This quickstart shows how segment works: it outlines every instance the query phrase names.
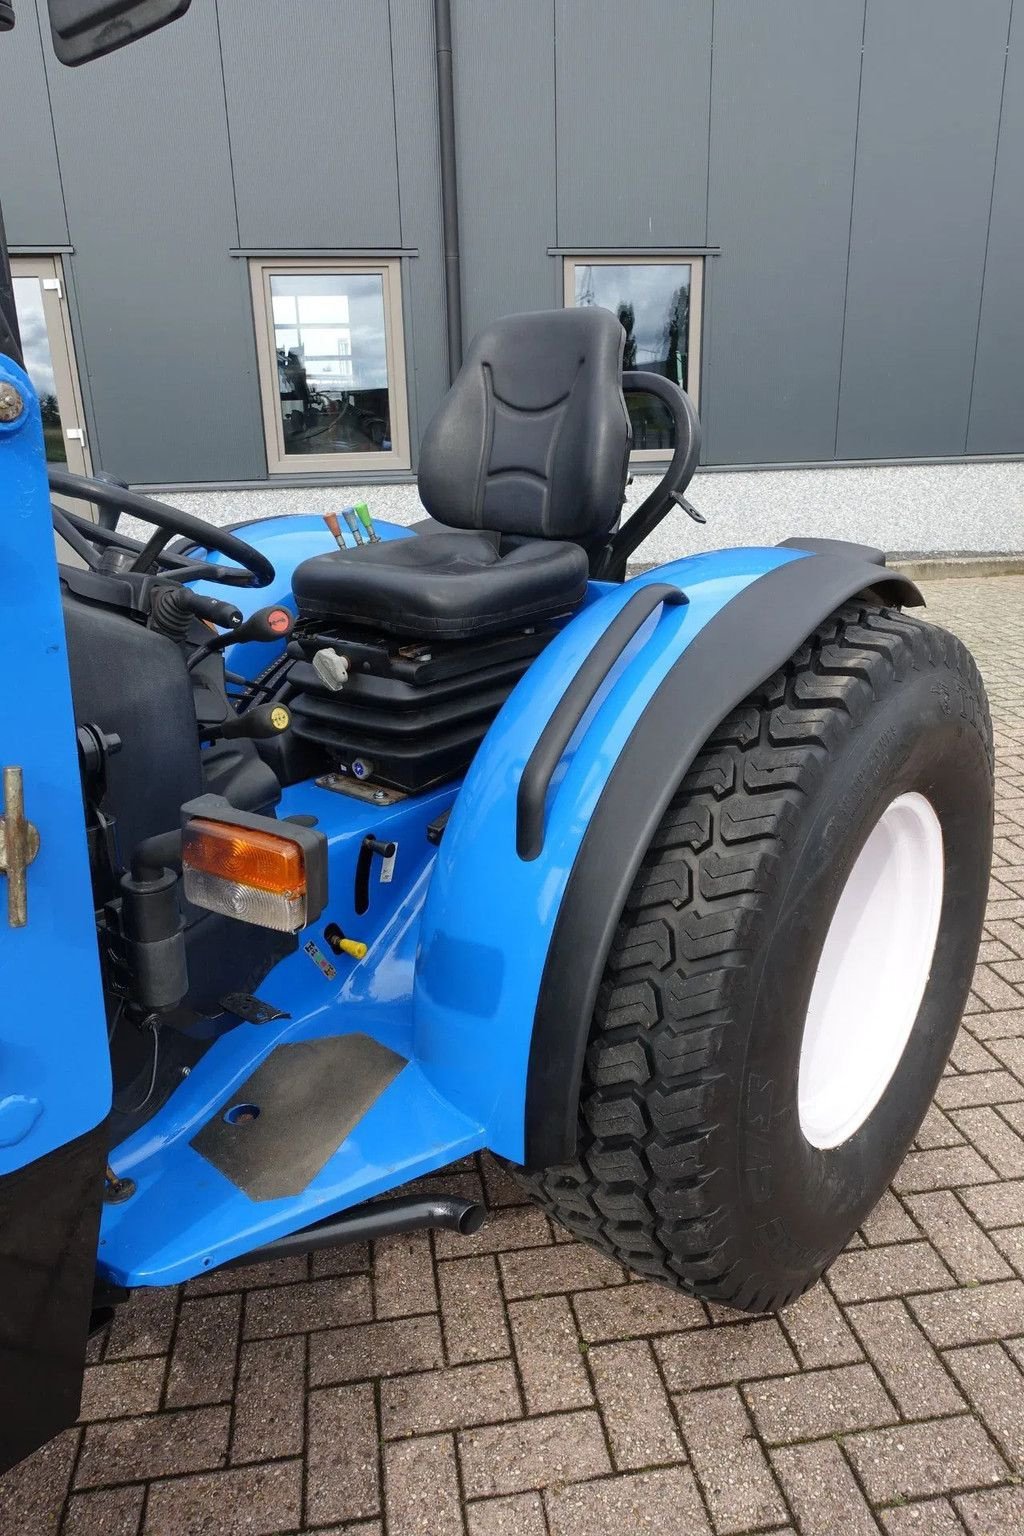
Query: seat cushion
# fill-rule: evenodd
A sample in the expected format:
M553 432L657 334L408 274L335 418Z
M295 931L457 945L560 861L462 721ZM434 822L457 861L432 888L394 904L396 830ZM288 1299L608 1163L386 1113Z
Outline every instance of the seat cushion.
M588 578L587 554L575 544L545 540L522 540L509 547L489 533L439 531L430 535L390 540L319 555L301 563L294 571L292 585L300 617L348 619L395 636L457 640L503 632L571 611L584 599Z

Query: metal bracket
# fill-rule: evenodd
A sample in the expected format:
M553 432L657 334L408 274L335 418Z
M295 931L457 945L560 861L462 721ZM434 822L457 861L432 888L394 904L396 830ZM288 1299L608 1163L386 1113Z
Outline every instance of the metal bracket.
M380 785L372 780L359 780L345 773L329 773L315 779L315 783L318 787L382 806L390 806L408 798L407 792Z
M33 862L39 851L40 840L37 828L25 818L22 769L18 766L8 766L3 768L3 792L4 810L0 820L0 872L6 873L8 885L7 894L8 922L10 927L24 927L27 923L27 867Z

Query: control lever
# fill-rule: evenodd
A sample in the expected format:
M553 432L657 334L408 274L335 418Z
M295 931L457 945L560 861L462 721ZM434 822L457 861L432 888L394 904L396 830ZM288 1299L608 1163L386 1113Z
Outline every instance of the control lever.
M318 650L313 656L312 665L318 677L331 692L339 692L348 680L349 674L349 660L334 648L325 647Z
M273 605L257 611L236 626L206 641L196 649L188 660L187 667L190 672L209 655L220 651L230 645L252 641L268 642L289 637L294 624L294 616L288 609L280 605Z
M291 721L290 712L281 703L269 703L250 708L243 714L229 717L226 721L216 724L205 724L200 727L203 738L210 741L241 739L270 739L279 735L290 727Z
M242 623L242 615L240 610L229 602L197 593L186 587L175 587L182 607L194 616L214 623L221 628L237 629Z
M355 875L354 906L356 914L362 916L368 911L370 903L369 885L372 862L375 856L379 856L383 862L382 878L390 881L391 875L390 871L398 850L398 844L393 841L383 841L371 835L367 835L362 842L358 856Z
M157 583L153 588L150 608L149 627L169 637L177 643L185 643L194 618L207 620L223 628L235 628L242 623L242 613L231 603L199 594L182 585Z

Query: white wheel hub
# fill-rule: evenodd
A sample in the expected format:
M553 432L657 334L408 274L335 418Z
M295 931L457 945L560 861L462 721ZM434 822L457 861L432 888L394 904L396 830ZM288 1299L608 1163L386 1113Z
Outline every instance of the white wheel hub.
M933 961L942 906L944 867L942 827L934 810L925 796L911 791L892 801L871 831L847 879L823 944L805 1020L799 1065L798 1106L800 1128L807 1141L821 1149L835 1148L850 1138L868 1119L898 1068L916 1020Z

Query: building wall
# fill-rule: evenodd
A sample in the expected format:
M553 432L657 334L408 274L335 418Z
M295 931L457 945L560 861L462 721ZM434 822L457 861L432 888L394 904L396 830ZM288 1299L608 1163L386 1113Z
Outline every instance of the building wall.
M618 0L453 0L454 55L465 334L501 313L561 304L563 251L706 249L701 395L708 465L1024 454L1018 373L1024 334L1024 0ZM185 19L127 52L69 72L43 47L30 0L19 0L17 28L0 45L5 141L0 188L11 246L65 249L94 464L143 484L260 480L266 476L247 253L402 252L406 355L413 443L443 394L447 380L431 0L197 0Z

